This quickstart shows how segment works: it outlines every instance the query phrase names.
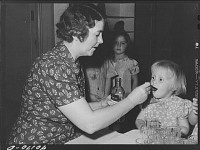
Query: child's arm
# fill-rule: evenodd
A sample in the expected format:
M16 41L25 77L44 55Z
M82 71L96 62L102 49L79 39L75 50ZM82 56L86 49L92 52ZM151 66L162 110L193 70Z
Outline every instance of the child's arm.
M193 108L188 117L188 120L191 125L195 125L198 121L198 101L197 103L198 100L194 98L193 99Z
M136 73L135 75L131 75L132 80L131 83L132 83L131 88L132 90L136 88L138 85L138 75Z
M111 85L111 78L106 78L105 91L105 96L109 96L110 95Z
M142 129L140 128L145 125L145 111L144 110L140 111L140 112L137 118L136 119L135 124L138 129Z
M196 124L198 121L198 115L196 115L192 110L191 113L189 115L188 120L191 125L196 125Z
M189 131L189 123L187 119L188 118L178 118L178 123L181 128L181 132L183 135L187 135Z
M137 61L133 59L131 59L130 66L129 65L129 70L131 74L131 90L135 89L138 85L138 73L140 72L139 65Z

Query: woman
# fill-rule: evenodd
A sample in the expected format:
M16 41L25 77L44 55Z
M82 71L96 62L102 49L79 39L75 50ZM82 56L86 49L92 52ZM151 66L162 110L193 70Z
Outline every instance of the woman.
M127 98L115 105L108 107L107 100L88 104L85 98L84 78L78 59L81 56L91 56L99 44L103 43L102 34L104 26L104 19L102 15L95 6L81 4L83 5L73 5L67 8L61 16L58 24L57 22L57 35L62 41L57 43L55 47L50 51L37 58L26 81L22 97L22 105L21 112L12 130L9 140L9 144L63 144L73 139L78 137L85 132L91 134L110 125L134 107L144 101L147 97L149 90L149 83L146 83L140 86L130 93Z

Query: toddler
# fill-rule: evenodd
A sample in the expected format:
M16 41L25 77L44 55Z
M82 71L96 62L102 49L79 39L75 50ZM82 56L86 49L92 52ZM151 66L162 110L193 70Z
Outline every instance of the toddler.
M189 127L188 116L192 109L192 102L188 100L183 99L178 95L185 94L186 92L186 78L179 65L171 61L167 60L162 60L155 62L151 67L151 71L152 75L151 80L151 85L156 88L158 89L153 91L152 92L153 97L150 102L150 103L146 108L142 109L137 118L135 123L136 123L137 128L141 128L145 123L145 121L147 121L156 120L160 122L161 127L174 126L178 126L181 128L181 132L183 135L187 135L189 131Z

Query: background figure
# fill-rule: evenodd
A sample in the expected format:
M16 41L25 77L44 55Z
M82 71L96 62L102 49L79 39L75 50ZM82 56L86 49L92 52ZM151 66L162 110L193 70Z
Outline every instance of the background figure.
M138 86L138 81L139 65L137 61L135 59L131 58L127 55L127 51L129 50L130 46L130 38L128 34L124 29L124 21L120 21L115 24L113 32L111 37L112 39L112 43L111 45L112 53L109 59L105 62L107 67L108 67L107 73L106 86L106 93L110 93L110 89L114 86L114 81L113 77L117 75L122 79L122 84L121 84L125 91L125 95L128 95L134 88ZM122 122L124 123L117 122L111 126L111 129L121 132L125 131L125 127L122 127L122 126L131 122ZM132 121L134 119L133 115L132 117Z
M128 50L129 52L130 44L130 38L128 34L124 29L124 22L119 20L113 28L117 30L113 30L111 38L112 38L112 41L111 46L112 52L110 55L109 59L105 62L108 68L107 77L107 90L110 90L113 85L114 85L113 82L112 77L119 75L119 76L122 80L122 87L124 88L126 95L132 91L138 84L138 80L139 66L138 62L134 59L129 57L127 54Z
M86 82L86 93L87 101L90 102L100 101L108 96L105 92L106 81L107 67L105 66L103 56L99 53L102 52L98 49L96 50L99 52L95 52L95 54L91 57L89 57L82 59ZM97 58L100 57L101 59Z
M156 91L152 91L153 97L150 102L150 103L146 108L142 109L136 120L136 125L139 129L143 126L144 126L145 121L158 121L161 123L161 127L173 126L177 126L181 127L181 133L185 136L188 134L189 130L188 116L192 109L192 102L188 100L187 100L177 96L186 93L186 79L184 74L179 66L175 63L171 61L167 60L162 60L155 62L151 67L151 71L152 75L151 80L151 85L158 89Z

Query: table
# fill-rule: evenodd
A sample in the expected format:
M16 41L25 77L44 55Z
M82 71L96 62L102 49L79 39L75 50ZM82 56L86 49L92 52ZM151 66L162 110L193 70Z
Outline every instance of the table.
M109 139L109 140L101 142L103 143L101 144L139 144L136 140L140 138L142 138L140 133L139 130L132 130L123 134L119 134L116 136L112 136L114 137Z
M77 138L66 143L67 144L139 144L136 141L136 139L141 138L141 136L139 132L139 130L132 130L126 133L122 134L115 131L111 131L106 129L104 130L102 130L91 135L83 135Z

